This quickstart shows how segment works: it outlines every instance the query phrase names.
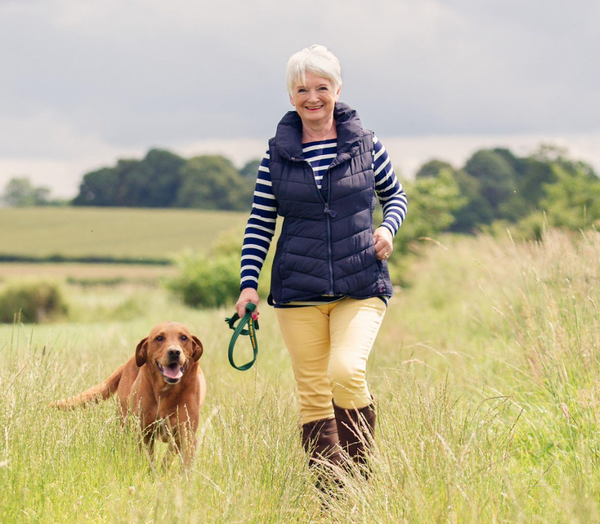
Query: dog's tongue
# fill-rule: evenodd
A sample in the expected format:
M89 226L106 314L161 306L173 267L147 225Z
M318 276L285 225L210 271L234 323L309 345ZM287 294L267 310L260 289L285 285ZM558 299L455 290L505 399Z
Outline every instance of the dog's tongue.
M182 375L181 366L178 365L174 366L164 367L163 374L168 378L173 379L177 379L181 378Z

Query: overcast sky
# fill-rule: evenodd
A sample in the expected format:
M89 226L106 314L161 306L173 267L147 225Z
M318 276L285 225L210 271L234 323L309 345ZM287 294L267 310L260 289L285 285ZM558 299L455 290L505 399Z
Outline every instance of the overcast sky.
M48 185L57 196L74 196L84 173L124 157L142 157L150 147L164 147L185 156L214 152L228 155L237 165L261 155L281 115L291 108L285 88L285 66L291 53L316 42L326 45L340 58L344 83L341 99L357 109L365 126L375 131L391 153L393 163L404 176L411 176L420 163L437 156L459 165L478 147L503 146L525 155L543 141L569 146L572 156L591 162L600 172L600 2L596 0L302 0L239 0L0 0L0 189L13 176L28 176L37 185Z

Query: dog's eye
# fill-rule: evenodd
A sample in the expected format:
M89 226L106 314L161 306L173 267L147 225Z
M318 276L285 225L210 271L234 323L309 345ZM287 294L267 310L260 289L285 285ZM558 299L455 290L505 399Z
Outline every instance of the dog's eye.
M155 340L158 341L163 341L165 340L164 336L160 335L156 337Z
M180 338L183 341L187 341L188 339L189 338L185 335L181 335Z

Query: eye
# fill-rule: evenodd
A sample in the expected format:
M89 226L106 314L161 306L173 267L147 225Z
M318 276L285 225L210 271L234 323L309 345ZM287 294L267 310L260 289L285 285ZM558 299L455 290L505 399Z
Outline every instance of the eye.
M298 88L297 91L299 93L303 93L307 92L307 89L305 88Z
M164 336L160 335L155 338L155 341L157 341L161 342L165 340Z
M183 341L187 341L188 339L189 338L185 335L181 335L180 338Z
M328 87L324 86L323 86L318 89L321 91L328 91Z

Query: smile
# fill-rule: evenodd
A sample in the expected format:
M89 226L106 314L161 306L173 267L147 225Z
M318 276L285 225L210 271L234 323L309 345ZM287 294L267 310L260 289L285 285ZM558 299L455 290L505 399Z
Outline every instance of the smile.
M170 384L175 384L179 382L185 372L185 368L177 363L173 363L166 367L162 367L160 363L156 362L158 368L166 382Z

